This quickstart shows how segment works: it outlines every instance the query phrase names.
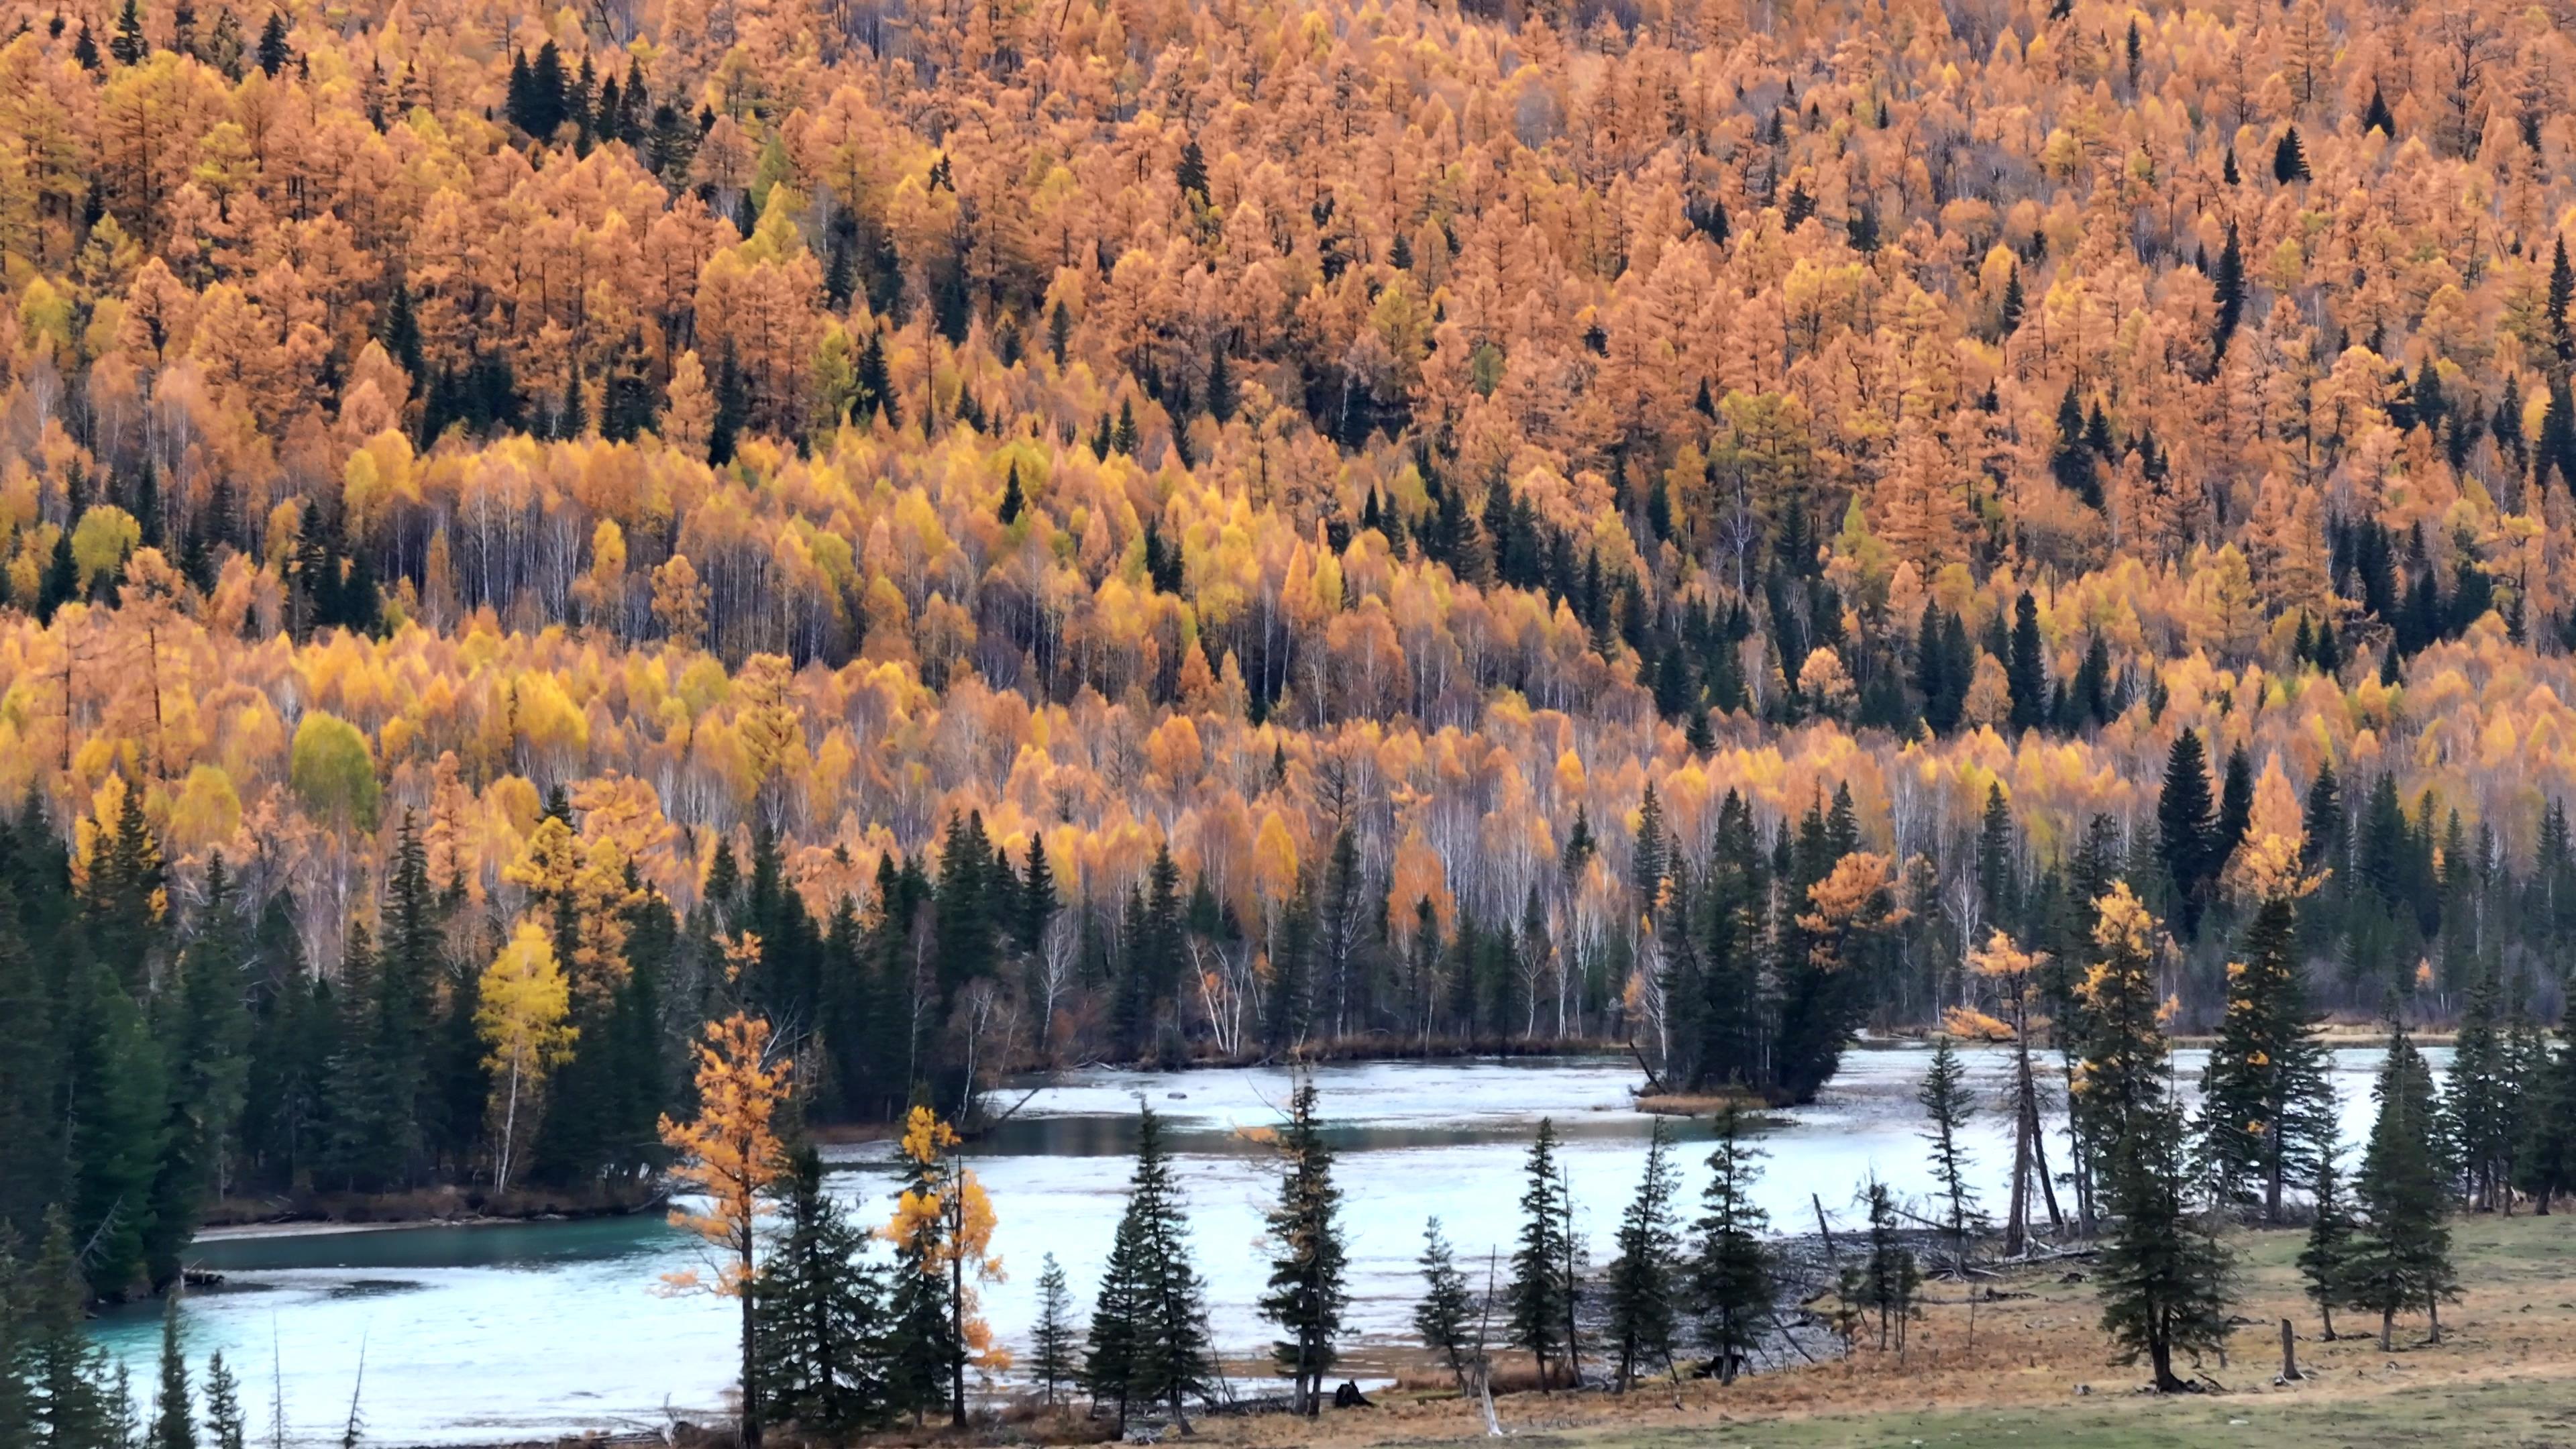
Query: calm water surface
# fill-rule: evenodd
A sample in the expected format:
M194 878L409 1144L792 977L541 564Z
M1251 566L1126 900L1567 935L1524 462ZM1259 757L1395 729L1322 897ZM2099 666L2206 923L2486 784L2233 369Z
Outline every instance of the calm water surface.
M227 1286L183 1300L183 1341L194 1360L220 1349L241 1378L255 1436L265 1438L281 1401L289 1444L337 1443L355 1394L368 1442L395 1445L462 1444L644 1427L723 1413L733 1380L734 1305L655 1292L662 1275L699 1262L694 1241L648 1218L501 1226L438 1227L225 1239L197 1244L191 1261L226 1274ZM1527 1141L1541 1115L1556 1119L1584 1233L1598 1262L1638 1176L1651 1120L1629 1106L1638 1071L1626 1058L1330 1065L1317 1072L1346 1202L1354 1337L1393 1342L1408 1330L1424 1218L1439 1215L1462 1261L1510 1251ZM1277 1123L1290 1086L1283 1070L1158 1074L1094 1070L1046 1080L1016 1115L977 1145L975 1166L995 1200L1010 1281L983 1289L985 1313L1005 1340L1018 1341L1030 1324L1041 1256L1055 1253L1085 1311L1122 1202L1140 1097L1168 1119L1218 1343L1230 1356L1256 1355L1270 1339L1254 1308L1267 1271L1261 1224L1274 1192L1275 1166L1241 1131ZM1782 1231L1812 1231L1818 1201L1840 1230L1857 1222L1854 1189L1874 1173L1908 1196L1930 1192L1914 1097L1928 1050L1856 1050L1818 1104L1782 1113L1761 1141L1769 1156L1759 1198ZM835 1151L829 1186L860 1215L881 1222L896 1177L884 1144ZM147 1304L103 1321L99 1335L147 1394L157 1350L157 1311ZM2346 1141L2366 1134L2375 1048L2334 1053ZM2008 1123L1988 1113L1970 1132L1978 1174L1998 1212L2009 1161ZM1972 1082L1989 1101L2001 1096L2010 1059L1998 1049L1967 1050ZM1691 1202L1705 1180L1707 1123L1678 1124ZM2177 1052L2177 1072L2195 1081L2204 1054Z

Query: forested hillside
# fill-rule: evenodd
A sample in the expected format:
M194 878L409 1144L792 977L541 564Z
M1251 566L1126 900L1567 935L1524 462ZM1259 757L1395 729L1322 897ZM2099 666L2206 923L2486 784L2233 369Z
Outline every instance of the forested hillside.
M231 9L221 0L53 6L0 3L0 800L0 1215L31 1245L57 1203L98 1293L164 1283L209 1202L458 1183L615 1196L654 1170L702 1020L749 1010L795 1052L807 1120L888 1122L918 1099L971 1121L974 1090L1037 1063L1625 1044L1667 1085L1812 1097L1852 1031L2008 1014L1969 957L1999 928L2041 952L2034 1018L2074 1012L2101 895L2125 880L2169 928L2154 965L2178 1026L2214 1023L2257 901L2296 902L2286 978L2329 1007L2550 1017L2576 922L2576 668L2572 25L2565 6L1611 3L605 0L548 13L456 0Z

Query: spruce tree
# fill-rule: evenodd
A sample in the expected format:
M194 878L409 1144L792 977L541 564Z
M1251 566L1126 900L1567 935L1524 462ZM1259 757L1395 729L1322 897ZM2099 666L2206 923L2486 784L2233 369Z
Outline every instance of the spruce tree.
M2576 1022L2562 1020L2558 1047L2532 1085L2524 1111L2523 1140L2518 1146L2515 1165L2515 1187L2533 1196L2537 1214L2550 1215L2555 1197L2576 1191L2576 1030Z
M206 1378L206 1426L209 1449L246 1449L247 1428L238 1382L218 1350L209 1359Z
M2318 1155L2313 1184L2314 1212L2307 1239L2296 1262L2307 1294L2319 1307L2324 1339L2334 1341L2333 1309L2350 1301L2350 1280L2355 1250L2355 1226L2343 1195L2334 1154L2330 1151Z
M2205 750L2196 731L2180 730L2169 750L2158 805L2158 852L2172 890L2176 916L2186 937L2194 936L2209 882L2216 875L2215 825Z
M1872 1177L1862 1193L1866 1210L1868 1254L1860 1270L1861 1303L1878 1317L1878 1347L1882 1352L1893 1346L1901 1354L1905 1348L1907 1327L1919 1314L1920 1269L1918 1261L1899 1236L1894 1197L1884 1183Z
M1763 1341L1763 1328L1775 1310L1771 1256L1762 1238L1769 1221L1751 1195L1764 1153L1743 1135L1741 1113L1731 1102L1721 1117L1718 1141L1708 1160L1712 1178L1703 1192L1696 1256L1691 1266L1691 1288L1703 1345L1721 1382L1731 1382L1750 1352Z
M2294 909L2287 894L2272 894L2259 903L2243 944L2243 960L2227 965L2225 1013L2205 1071L2198 1128L2203 1165L2219 1203L2226 1206L2259 1206L2266 1224L2282 1222L2284 1189L2313 1177L2318 1162L2331 1152L2336 1126L2323 1044L2318 1040L2296 951Z
M2010 703L2010 727L2015 734L2042 727L2047 719L2048 693L2045 658L2038 624L2036 601L2026 589L2016 598L2014 622L2009 639L2006 673Z
M1073 1317L1073 1303L1064 1271L1051 1251L1044 1257L1037 1285L1039 1314L1031 1334L1030 1371L1047 1406L1056 1405L1059 1387L1077 1381L1078 1332Z
M2445 1217L2447 1195L2437 1155L2435 1094L2430 1070L2391 1005L2391 1042L2376 1084L2377 1112L2354 1190L2366 1223L2357 1245L2349 1281L2353 1306L2380 1312L2382 1351L2391 1350L2395 1315L2420 1307L2428 1313L2431 1341L2439 1342L2438 1303L2458 1296Z
M2514 1119L2521 1096L2538 1084L2516 1080L2507 1040L2498 1032L2500 985L2497 968L2490 961L2473 982L2455 1038L2453 1061L2441 1098L2437 1126L2446 1166L2472 1209L2493 1211L2509 1202L2512 1167L2519 1136Z
M117 1408L109 1399L114 1391L105 1353L88 1337L84 1306L90 1292L74 1247L71 1222L58 1206L48 1213L43 1244L28 1291L29 1312L23 1359L31 1403L29 1417L37 1442L49 1446L104 1446Z
M1268 1291L1259 1302L1261 1314L1289 1335L1274 1344L1272 1353L1281 1373L1293 1379L1293 1408L1310 1416L1319 1412L1322 1379L1338 1359L1335 1343L1348 1297L1345 1281L1346 1254L1338 1218L1341 1194L1332 1181L1333 1154L1324 1140L1317 1112L1317 1089L1311 1076L1301 1076L1292 1095L1290 1117L1279 1139L1286 1162L1278 1202L1267 1219L1274 1250Z
M1424 1249L1418 1260L1426 1291L1414 1309L1413 1326L1422 1345L1445 1360L1462 1391L1466 1390L1469 1353L1481 1347L1471 1333L1469 1320L1476 1307L1463 1272L1457 1267L1452 1249L1443 1235L1437 1216L1426 1219Z
M888 1413L884 1356L888 1329L883 1272L869 1257L869 1237L824 1190L822 1162L810 1143L791 1155L782 1194L785 1223L752 1285L758 1399L765 1415L816 1434L841 1435L882 1425Z
M1623 1394L1635 1381L1641 1366L1671 1365L1677 1314L1676 1275L1680 1253L1674 1205L1680 1182L1671 1160L1671 1137L1663 1117L1655 1118L1638 1192L1623 1215L1615 1240L1618 1254L1608 1269L1609 1344L1616 1357L1616 1385Z
M1088 1378L1095 1394L1116 1393L1122 1429L1129 1409L1137 1403L1164 1405L1178 1430L1187 1433L1186 1397L1205 1397L1214 1373L1207 1332L1203 1285L1190 1259L1185 1215L1159 1119L1146 1107L1140 1114L1137 1155L1127 1207L1120 1222L1093 1317Z
M179 1293L168 1294L164 1304L155 1415L149 1442L151 1449L197 1449L197 1433L189 1372L179 1335Z
M1520 1201L1523 1219L1518 1248L1513 1255L1510 1289L1510 1344L1532 1353L1543 1393L1551 1388L1550 1362L1573 1358L1565 1337L1575 1289L1567 1268L1572 1256L1566 1191L1557 1166L1557 1139L1551 1118L1542 1118L1525 1165L1526 1186Z
M1978 1103L1950 1038L1945 1034L1937 1040L1934 1055L1916 1096L1928 1123L1922 1134L1930 1149L1930 1163L1943 1213L1942 1226L1950 1239L1953 1264L1964 1273L1970 1239L1985 1226L1975 1191L1969 1184L1970 1159L1963 1137L1965 1127L1977 1112Z
M2189 1201L2181 1113L2168 1097L2159 1096L2134 1108L2110 1149L2108 1199L2116 1221L2100 1260L2099 1283L2104 1328L2126 1349L2130 1363L2143 1356L2151 1366L2154 1389L2168 1393L2189 1387L2173 1368L2175 1355L2216 1351L2226 1344L2233 1261L2204 1214L2194 1211Z

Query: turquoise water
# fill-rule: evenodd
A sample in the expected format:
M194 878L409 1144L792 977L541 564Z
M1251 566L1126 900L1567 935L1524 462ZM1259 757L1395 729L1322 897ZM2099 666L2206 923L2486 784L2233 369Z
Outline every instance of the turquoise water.
M651 1218L238 1237L198 1243L190 1258L228 1281L183 1300L181 1330L192 1359L220 1350L242 1379L255 1438L268 1439L279 1402L288 1444L338 1443L354 1396L370 1444L475 1444L603 1430L632 1432L724 1414L734 1377L734 1305L657 1291L662 1275L699 1262L695 1241ZM1406 1331L1425 1216L1439 1214L1462 1260L1510 1250L1527 1139L1542 1114L1556 1118L1584 1232L1598 1261L1637 1178L1650 1119L1630 1108L1633 1062L1603 1058L1331 1065L1317 1072L1346 1197L1354 1339L1396 1341ZM1281 1071L1217 1071L1171 1075L1092 1070L1051 1080L976 1147L975 1167L994 1199L1010 1281L983 1289L985 1313L1006 1342L1026 1333L1041 1255L1054 1251L1086 1306L1122 1203L1139 1097L1169 1119L1219 1346L1238 1358L1260 1353L1270 1336L1253 1309L1267 1270L1261 1223L1275 1190L1271 1158L1241 1130L1276 1123L1290 1083ZM1858 1050L1819 1103L1782 1114L1762 1140L1770 1157L1759 1197L1783 1231L1811 1231L1818 1201L1840 1228L1855 1222L1854 1190L1874 1172L1903 1195L1929 1191L1914 1095L1928 1052ZM830 1189L873 1222L883 1220L894 1176L884 1145L834 1150ZM104 1319L98 1332L149 1393L158 1309L146 1304ZM2372 1049L2336 1054L2347 1139L2366 1131ZM1988 1114L1970 1132L1979 1174L1998 1209L2008 1160L2006 1124ZM1999 1050L1968 1051L1972 1081L1990 1097L2002 1090L2008 1059ZM1681 1124L1688 1194L1704 1181L1707 1124ZM2199 1053L2177 1053L2179 1075L2197 1077Z

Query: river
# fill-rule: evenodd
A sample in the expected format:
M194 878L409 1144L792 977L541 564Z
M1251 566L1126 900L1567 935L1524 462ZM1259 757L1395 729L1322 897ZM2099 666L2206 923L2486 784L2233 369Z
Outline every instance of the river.
M735 1307L706 1297L657 1294L661 1275L699 1262L695 1242L653 1218L222 1237L195 1245L191 1264L225 1274L226 1285L182 1300L182 1341L192 1361L219 1349L240 1377L255 1441L270 1442L279 1403L288 1445L337 1444L355 1397L367 1442L383 1445L469 1444L648 1429L721 1415L733 1380ZM1511 1251L1527 1141L1541 1115L1556 1119L1582 1231L1598 1263L1638 1177L1651 1120L1629 1105L1638 1070L1622 1057L1326 1065L1316 1072L1346 1200L1352 1338L1392 1343L1407 1331L1425 1217L1438 1214L1463 1261ZM1165 1074L1094 1070L1053 1078L977 1147L973 1165L993 1197L1010 1281L983 1289L985 1314L1007 1343L1026 1335L1042 1255L1060 1258L1084 1314L1122 1204L1139 1097L1168 1119L1217 1341L1230 1357L1257 1355L1270 1338L1254 1307L1267 1271L1260 1224L1274 1193L1275 1165L1240 1129L1276 1124L1290 1084L1284 1070L1236 1070ZM1902 1195L1928 1196L1931 1185L1913 1096L1930 1052L1904 1047L1853 1051L1819 1103L1779 1114L1760 1142L1768 1155L1758 1197L1782 1232L1812 1231L1817 1198L1841 1230L1858 1222L1854 1191L1874 1173ZM883 1220L894 1175L885 1144L833 1151L829 1187L871 1222ZM140 1304L102 1319L96 1332L147 1398L156 1372L158 1308ZM2332 1057L2347 1144L2366 1134L2377 1048L2343 1048ZM1989 1110L1968 1134L1987 1202L1999 1215L2009 1160L2008 1122ZM2001 1098L2009 1057L1998 1048L1964 1049L1972 1083L1989 1104ZM1678 1123L1688 1209L1705 1180L1707 1123ZM2180 1051L2177 1074L2196 1081L2205 1054ZM2063 1137L2052 1137L2052 1164L2063 1168Z

